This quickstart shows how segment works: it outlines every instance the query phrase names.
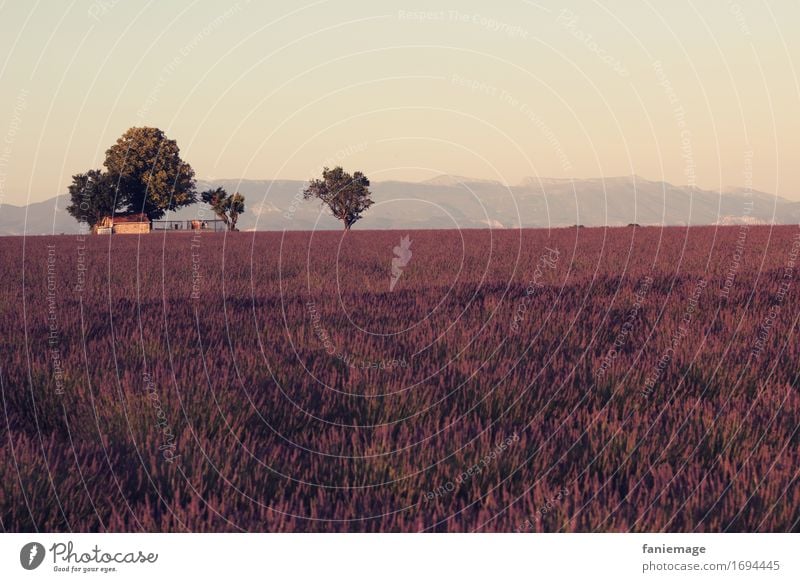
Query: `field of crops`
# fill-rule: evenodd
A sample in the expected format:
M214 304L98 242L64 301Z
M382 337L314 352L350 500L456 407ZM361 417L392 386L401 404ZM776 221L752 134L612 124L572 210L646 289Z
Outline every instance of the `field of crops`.
M193 234L98 237L0 238L0 405L0 529L13 531L800 531L800 415L798 317L800 313L800 228L732 227L515 230Z

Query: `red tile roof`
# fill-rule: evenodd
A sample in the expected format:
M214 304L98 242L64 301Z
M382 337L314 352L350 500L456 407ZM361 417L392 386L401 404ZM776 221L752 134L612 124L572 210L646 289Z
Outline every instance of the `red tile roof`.
M148 217L143 213L134 213L136 214L116 215L113 218L113 223L131 223L150 222Z

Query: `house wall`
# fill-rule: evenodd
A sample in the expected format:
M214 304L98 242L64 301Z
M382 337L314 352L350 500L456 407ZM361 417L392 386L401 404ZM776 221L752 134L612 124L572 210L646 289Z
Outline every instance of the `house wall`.
M138 234L150 232L150 222L139 222L137 223L121 223L115 224L113 230L115 234Z

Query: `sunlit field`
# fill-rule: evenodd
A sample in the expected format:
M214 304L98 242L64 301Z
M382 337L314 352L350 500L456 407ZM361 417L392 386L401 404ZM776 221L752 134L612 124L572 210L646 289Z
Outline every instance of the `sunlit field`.
M733 227L351 232L169 233L104 237L21 237L0 239L0 309L2 420L0 427L0 524L5 531L677 531L800 531L800 395L797 388L800 243L798 227Z

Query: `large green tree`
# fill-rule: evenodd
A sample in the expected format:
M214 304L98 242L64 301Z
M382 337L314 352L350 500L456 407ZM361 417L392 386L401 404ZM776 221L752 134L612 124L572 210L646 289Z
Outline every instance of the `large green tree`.
M334 217L343 222L345 230L349 230L353 224L362 217L362 213L372 205L371 194L369 188L370 182L362 172L356 171L351 175L344 171L342 167L338 166L332 169L324 167L321 179L313 179L303 193L304 199L317 198L327 205Z
M245 197L237 192L229 196L224 188L219 187L217 188L204 191L201 195L202 201L210 206L216 215L220 218L230 231L237 231L236 225L239 217L245 210Z
M74 175L72 184L68 188L71 203L66 207L67 212L79 221L87 224L92 228L104 218L126 209L128 203L119 193L118 182L114 180L114 177L96 168L85 173Z
M181 159L179 149L175 140L168 139L161 129L149 127L134 127L127 130L107 152L104 164L108 174L114 177L126 189L122 196L130 212L144 212L151 219L159 219L167 212L197 202L194 173L190 165Z

